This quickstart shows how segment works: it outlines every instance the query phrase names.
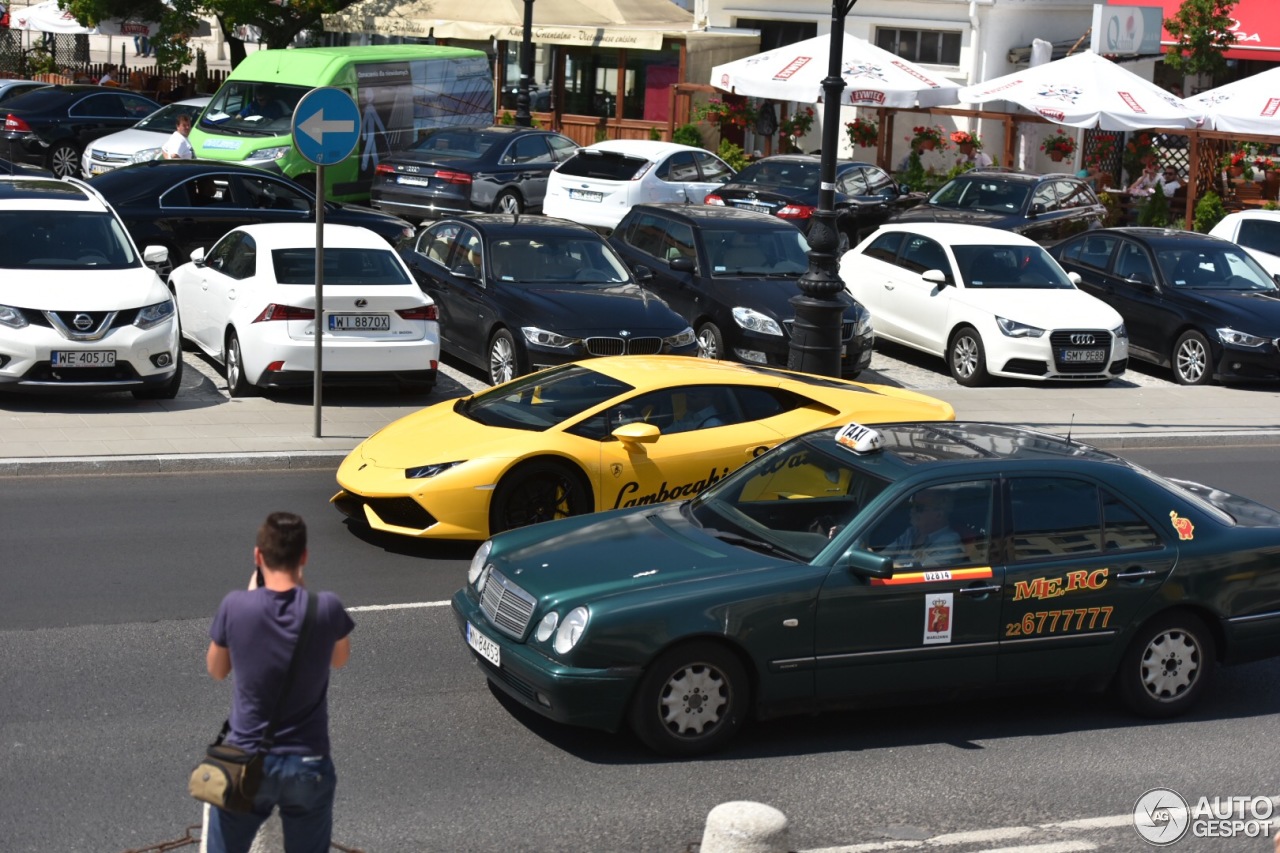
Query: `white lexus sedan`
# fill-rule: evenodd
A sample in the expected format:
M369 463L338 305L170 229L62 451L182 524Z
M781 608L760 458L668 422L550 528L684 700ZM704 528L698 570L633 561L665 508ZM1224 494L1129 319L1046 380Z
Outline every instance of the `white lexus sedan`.
M993 376L1031 380L1104 382L1123 374L1128 360L1128 337L1121 315L1102 301L1076 288L1076 283L1043 248L1031 240L1008 231L970 225L918 222L884 225L843 256L838 270L848 292L869 311L877 337L945 358L953 378L964 386L984 385Z
M183 337L224 365L229 392L234 397L246 396L256 387L278 388L312 385L314 380L316 320L315 225L310 223L244 225L226 234L207 253L201 248L170 275ZM435 303L420 289L402 260L382 237L363 227L325 224L321 366L326 384L395 383L405 390L427 391L435 384L439 355L439 330Z
M549 175L543 207L543 214L570 220L598 229L613 229L632 206L639 203L680 202L702 204L706 196L732 178L735 173L725 161L703 149L675 143L650 140L606 140L578 149L574 155L558 165Z

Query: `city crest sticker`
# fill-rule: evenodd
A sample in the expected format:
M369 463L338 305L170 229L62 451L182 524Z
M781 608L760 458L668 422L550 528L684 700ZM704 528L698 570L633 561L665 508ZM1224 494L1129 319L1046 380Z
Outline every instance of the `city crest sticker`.
M953 606L953 593L948 592L929 595L925 596L925 613L923 641L925 645L950 643L952 638Z

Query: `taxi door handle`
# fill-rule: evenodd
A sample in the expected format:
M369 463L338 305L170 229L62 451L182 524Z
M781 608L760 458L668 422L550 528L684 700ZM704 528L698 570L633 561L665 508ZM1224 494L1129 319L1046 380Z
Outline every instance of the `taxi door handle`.
M1154 570L1138 570L1136 569L1125 572L1117 573L1116 579L1122 581L1136 581L1159 576L1161 573Z
M985 586L972 586L959 589L958 592L963 595L977 596L1000 592L1002 589L1002 585L987 585Z

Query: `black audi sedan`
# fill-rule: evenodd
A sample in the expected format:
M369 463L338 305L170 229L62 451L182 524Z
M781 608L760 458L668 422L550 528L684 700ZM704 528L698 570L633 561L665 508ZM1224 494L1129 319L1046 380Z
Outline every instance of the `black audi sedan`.
M705 197L706 204L769 214L795 223L807 234L819 202L821 169L820 157L812 155L777 155L759 160L745 168L724 185ZM926 197L900 185L886 172L873 164L854 161L837 161L834 209L837 217L838 253L842 254L893 215L921 203Z
M632 206L608 239L646 289L661 297L695 329L701 357L786 367L788 363L795 310L789 300L800 293L796 281L808 269L808 243L796 225L771 215L732 208L678 204L645 204ZM869 313L842 289L835 298L845 304L842 326L842 376L853 379L870 364L874 340Z
M100 137L130 127L160 108L160 104L150 98L115 87L77 84L43 86L23 93L5 102L2 110L5 114L4 128L0 135L3 145L0 154L10 160L47 168L57 177L79 176L81 154L87 144Z
M1176 382L1186 385L1204 385L1215 381L1280 380L1280 287L1246 250L1227 240L1199 233L1170 229L1127 227L1100 230L1072 238L1048 250L1067 271L1080 275L1080 288L1113 306L1125 318L1131 356L1172 370Z
M893 222L930 221L977 225L1013 231L1044 245L1053 243L1075 234L1103 226L1106 210L1093 191L1083 180L1064 173L1041 175L1000 170L979 169L963 173L938 189L926 202L892 217Z
M510 214L479 214L440 220L422 229L414 244L399 250L422 288L435 300L439 312L442 351L485 370L494 385L544 367L596 356L636 354L697 355L696 338L688 323L661 299L639 286L621 258L599 234L579 224L555 218Z
M579 148L571 138L548 130L506 125L497 125L485 128L449 127L428 131L408 149L391 152L376 168L370 199L372 206L415 221L480 211L511 213L540 210L545 196L549 173Z
M230 230L249 224L314 221L316 198L310 191L286 177L249 166L219 161L181 160L156 160L115 169L93 177L89 182L117 210L137 245L157 245L167 247L172 264L184 264L196 248L209 248ZM393 246L413 238L413 225L393 215L357 205L325 202L325 223L362 226L379 234Z

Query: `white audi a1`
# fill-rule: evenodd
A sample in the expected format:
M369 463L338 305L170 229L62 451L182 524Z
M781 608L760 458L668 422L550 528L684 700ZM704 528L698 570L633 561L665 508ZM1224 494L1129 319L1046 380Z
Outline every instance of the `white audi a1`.
M314 381L316 342L316 226L310 223L276 223L244 226L230 231L209 249L192 251L191 262L176 268L169 279L176 295L182 335L224 365L229 393L234 397L249 395L254 389L310 386ZM396 383L405 391L425 392L435 384L440 353L436 303L419 288L402 260L381 236L363 227L324 225L321 370L326 384Z
M1102 301L1078 289L1075 280L1036 242L1011 232L979 226L946 223L906 222L884 225L841 257L839 273L849 294L868 310L878 339L892 341L944 358L955 381L968 387L986 384L992 376L1030 380L1106 382L1124 373L1128 358L1128 337L1121 315Z

